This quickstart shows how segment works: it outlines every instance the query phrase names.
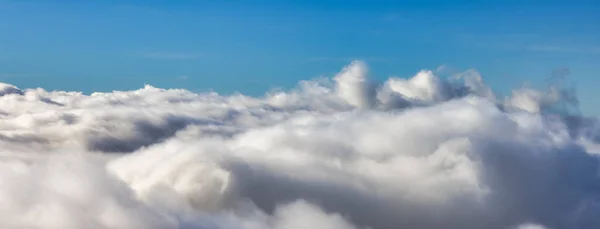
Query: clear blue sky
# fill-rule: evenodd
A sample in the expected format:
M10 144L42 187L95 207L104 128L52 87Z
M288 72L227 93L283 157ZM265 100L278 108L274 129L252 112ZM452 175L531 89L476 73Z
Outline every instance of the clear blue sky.
M494 89L503 93L526 82L540 86L554 69L567 67L571 72L571 78L577 85L584 113L600 114L600 59L600 4L593 1L461 1L311 0L165 1L12 1L0 0L0 80L23 88L36 87L65 90L101 91L141 88L145 82L160 87L180 87L196 90L212 89L225 93L239 91L256 95L276 86L291 87L299 80L333 74L353 59L366 59L376 79L384 79L391 75L407 77L424 68L433 69L445 64L461 71L476 67Z

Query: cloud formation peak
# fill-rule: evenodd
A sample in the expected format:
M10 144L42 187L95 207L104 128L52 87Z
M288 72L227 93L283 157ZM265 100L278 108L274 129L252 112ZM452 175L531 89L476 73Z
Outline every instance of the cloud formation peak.
M331 79L303 81L293 90L268 93L261 97L238 95L225 96L214 93L197 94L183 89L164 89L148 86L138 90L85 94L74 92L21 89L8 84L0 84L0 224L4 228L188 228L293 229L311 227L328 229L457 228L525 229L540 228L600 228L599 212L600 184L597 151L600 147L600 126L596 119L557 111L557 104L573 101L571 92L554 88L544 91L520 88L504 98L494 94L474 69L445 80L426 69L407 79L391 77L381 84L370 80L367 64L356 60Z

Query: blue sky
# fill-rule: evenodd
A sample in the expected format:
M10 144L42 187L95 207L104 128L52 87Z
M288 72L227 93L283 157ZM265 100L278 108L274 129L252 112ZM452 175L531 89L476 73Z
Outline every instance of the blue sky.
M273 87L291 87L299 80L332 75L354 59L363 59L369 64L374 78L382 80L390 76L408 77L423 69L433 69L445 65L457 70L478 69L492 88L503 93L527 83L540 87L556 68L569 68L570 79L576 83L583 113L599 115L600 107L595 99L600 96L600 4L593 1L464 1L309 0L203 1L12 1L0 0L0 80L24 88L33 87L90 92L141 88L145 82L160 87L179 87L202 91L213 89L224 94L236 91L257 95Z

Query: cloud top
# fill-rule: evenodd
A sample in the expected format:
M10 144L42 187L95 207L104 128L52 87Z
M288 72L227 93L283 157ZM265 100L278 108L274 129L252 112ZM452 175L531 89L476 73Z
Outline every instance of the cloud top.
M332 78L300 82L294 90L268 93L260 97L240 95L198 94L182 89L164 89L148 86L138 90L91 94L37 89L21 89L8 84L0 84L0 225L7 228L208 228L289 229L312 227L325 229L458 228L599 228L600 198L597 151L600 147L600 126L596 119L557 111L557 104L573 102L572 92L554 88L544 91L520 88L504 98L494 94L474 69L450 78L441 78L426 69L407 79L392 77L380 83L370 80L367 64L356 60Z

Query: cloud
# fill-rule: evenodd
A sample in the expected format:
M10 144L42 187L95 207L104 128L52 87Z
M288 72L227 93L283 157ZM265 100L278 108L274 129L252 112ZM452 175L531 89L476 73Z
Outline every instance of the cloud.
M398 14L390 13L391 14L386 14L377 19L380 21L383 22L408 22L412 21L412 19L404 17Z
M7 73L0 73L0 79L4 79L17 78L28 77L33 75L27 74L23 74Z
M310 62L350 62L355 60L359 60L371 62L387 62L391 61L390 58L382 57L364 57L360 58L352 57L328 57L325 56L321 57L312 57L307 60Z
M185 75L177 77L178 80L185 80L189 79L189 76Z
M203 56L203 54L199 53L195 53L175 52L147 52L149 53L144 53L140 54L141 57L153 59L159 59L178 60L195 59Z
M516 228L517 229L547 229L544 227L539 225L528 223L527 224L523 224Z
M23 93L20 89L12 85L3 83L0 82L0 96L2 96L12 94L17 94L22 95Z
M535 45L531 46L528 46L526 49L530 51L551 52L562 52L581 53L600 53L600 47L592 46L563 46L543 45Z
M557 104L571 101L571 95L552 86L546 91L518 88L510 96L503 98L494 94L475 70L469 70L451 78L440 78L429 70L423 70L408 78L392 77L380 83L371 80L366 62L354 61L331 79L302 81L293 90L271 92L259 97L237 94L226 96L215 93L195 93L181 89L162 89L147 85L139 90L89 94L39 89L21 89L4 83L0 100L0 228L210 228L287 229L304 228L309 221L312 227L329 229L454 228L599 228L600 188L598 153L594 151L600 144L600 125L597 119L557 111Z
M547 52L545 53L563 53L596 54L600 53L600 48L597 44L589 43L586 44L584 40L597 40L597 37L593 36L582 36L565 34L558 36L563 40L571 40L575 42L560 44L549 42L547 42L549 37L544 34L467 34L456 34L455 37L458 41L466 42L471 45L476 45L481 47L505 50L514 51ZM557 38L557 36L553 36L553 38ZM577 41L582 41L578 43Z

